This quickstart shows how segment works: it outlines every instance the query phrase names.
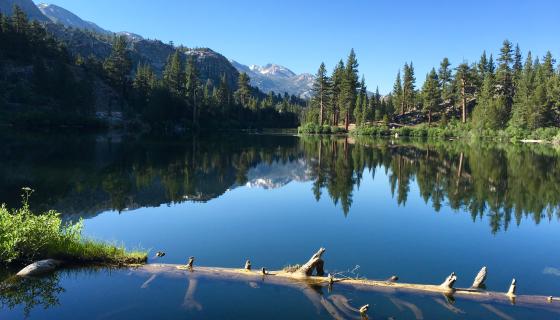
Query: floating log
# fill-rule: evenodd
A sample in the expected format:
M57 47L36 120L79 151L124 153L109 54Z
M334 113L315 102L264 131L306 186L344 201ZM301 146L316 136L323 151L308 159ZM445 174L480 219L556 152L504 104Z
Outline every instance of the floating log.
M529 295L516 295L516 280L513 281L507 293L494 292L470 288L453 288L457 278L456 273L451 273L442 284L438 285L405 283L382 280L374 280L351 278L337 278L332 275L326 276L312 275L319 265L322 269L325 263L322 259L325 249L321 248L303 265L294 271L268 271L264 268L258 271L254 271L240 268L198 267L194 270L189 270L188 267L168 264L149 264L136 268L136 273L146 273L149 277L153 274L164 274L177 277L200 277L217 278L244 281L255 281L262 278L263 274L267 274L266 283L287 286L294 286L299 288L309 295L314 297L314 304L330 309L334 308L333 304L317 296L312 286L346 286L358 290L373 291L390 294L395 294L401 292L439 297L443 294L451 300L457 298L485 303L494 303L508 305L512 303L524 307L537 308L560 313L560 297ZM485 281L475 281L482 285Z

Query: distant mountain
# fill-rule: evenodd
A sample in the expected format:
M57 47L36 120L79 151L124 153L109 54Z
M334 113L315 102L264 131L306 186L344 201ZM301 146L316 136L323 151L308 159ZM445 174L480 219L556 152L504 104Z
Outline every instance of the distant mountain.
M61 24L67 27L70 27L78 29L87 30L101 34L111 34L111 32L102 28L95 24L95 23L83 20L79 17L73 13L61 7L55 5L42 3L37 6L42 13L47 17L54 23Z
M251 84L266 92L274 91L276 93L282 93L287 92L292 95L292 94L305 99L310 98L312 94L312 87L314 79L313 75L306 73L298 75L286 67L274 64L268 64L264 66L251 65L251 66L244 65L232 60L229 60L238 71L247 73L251 79Z
M33 2L32 0L0 0L0 12L7 15L12 15L12 11L15 4L22 9L27 15L29 19L33 20L37 20L42 22L46 22L50 21L49 18L42 13Z
M311 180L312 175L308 163L303 159L299 159L287 162L277 161L270 163L261 162L249 170L247 174L247 181L246 186L251 187L257 187L265 189L274 189L282 187L293 181L303 182Z

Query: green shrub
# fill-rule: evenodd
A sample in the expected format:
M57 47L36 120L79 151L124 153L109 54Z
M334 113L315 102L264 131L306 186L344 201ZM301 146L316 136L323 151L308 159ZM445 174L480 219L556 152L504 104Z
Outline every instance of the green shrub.
M83 225L81 221L75 224L62 222L59 214L52 210L39 215L32 213L28 204L28 199L33 190L24 187L23 204L21 208L13 210L7 209L5 205L0 206L0 264L26 263L47 258L53 258L73 262L124 263L138 263L145 262L147 258L146 252L127 252L124 248L83 238L81 233Z
M310 122L303 125L298 128L298 133L301 134L334 134L347 132L343 129L338 127L326 125L321 126L315 123L311 122Z

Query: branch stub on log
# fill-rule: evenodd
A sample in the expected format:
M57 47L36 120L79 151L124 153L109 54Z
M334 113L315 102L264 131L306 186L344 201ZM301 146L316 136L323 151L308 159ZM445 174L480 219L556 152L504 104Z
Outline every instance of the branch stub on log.
M452 272L445 280L440 286L443 288L451 290L453 290L453 286L457 279L455 272Z
M481 289L485 287L485 283L487 276L487 267L485 266L481 268L481 269L475 278L473 284L472 283L472 288L479 289Z

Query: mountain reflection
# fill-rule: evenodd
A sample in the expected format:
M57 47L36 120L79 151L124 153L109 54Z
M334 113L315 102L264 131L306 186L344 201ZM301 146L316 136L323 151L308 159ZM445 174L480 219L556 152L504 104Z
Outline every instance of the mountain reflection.
M20 187L30 186L37 190L31 204L39 210L55 207L69 219L91 216L110 209L118 211L190 201L209 201L234 188L244 186L268 188L277 188L294 181L312 181L311 195L318 199L327 195L347 215L351 213L353 193L364 179L388 179L387 185L398 205L405 206L413 185L422 198L437 212L445 205L457 210L469 212L474 220L487 214L492 232L508 229L512 222L519 224L525 216L537 223L559 216L560 192L560 164L557 150L543 146L497 145L454 142L420 142L358 139L335 137L299 137L276 135L224 135L208 137L193 137L180 140L144 139L114 136L92 136L53 135L43 136L3 134L0 162L0 191L9 206L18 206ZM379 169L387 175L374 178Z

